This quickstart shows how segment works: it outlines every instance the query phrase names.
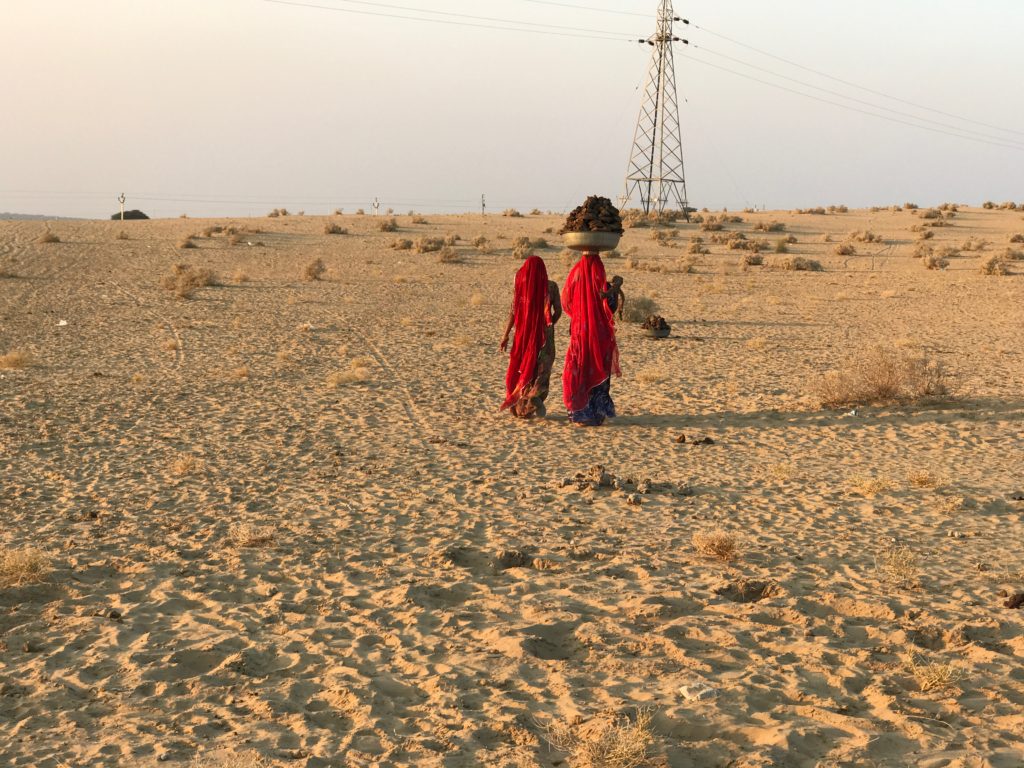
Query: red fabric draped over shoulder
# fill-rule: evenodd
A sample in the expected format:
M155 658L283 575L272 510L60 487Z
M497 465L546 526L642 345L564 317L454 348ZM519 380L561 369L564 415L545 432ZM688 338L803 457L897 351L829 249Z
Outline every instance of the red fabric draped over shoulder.
M570 337L563 375L563 398L566 408L572 413L587 406L590 390L613 375L620 375L617 347L612 313L600 293L605 290L606 275L603 263L597 253L584 253L566 278L561 297L563 311L571 318Z
M518 400L534 380L540 351L545 345L546 337L548 294L548 277L544 260L534 255L527 258L516 274L513 303L513 316L514 336L506 378L506 398L500 409L505 410Z

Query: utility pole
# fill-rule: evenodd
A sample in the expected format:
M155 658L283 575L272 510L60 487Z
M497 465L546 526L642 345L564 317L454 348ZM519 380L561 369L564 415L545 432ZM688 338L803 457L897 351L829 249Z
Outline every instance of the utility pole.
M118 200L120 204L120 219L123 223L124 219L125 207L126 197L123 192L119 195Z
M681 141L681 136L672 44L677 41L688 45L688 40L673 36L673 22L679 21L686 25L690 22L674 15L671 0L660 0L657 18L657 30L654 35L638 42L651 46L653 50L625 180L625 190L620 200L620 209L635 195L639 195L641 207L645 213L662 212L670 202L686 214L688 206Z
M481 194L481 208L482 216L486 216L486 205L485 194Z
M380 206L378 198L375 197L372 206L374 212L374 216L378 215L379 211L379 206Z

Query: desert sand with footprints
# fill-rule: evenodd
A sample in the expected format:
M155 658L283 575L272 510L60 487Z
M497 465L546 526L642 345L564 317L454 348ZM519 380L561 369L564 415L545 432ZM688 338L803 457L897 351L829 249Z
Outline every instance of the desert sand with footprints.
M101 766L653 766L1010 768L1024 763L1024 610L1013 606L1024 575L1024 211L977 206L701 213L701 221L629 227L606 268L623 277L628 309L649 298L673 328L668 339L648 339L634 320L618 324L623 376L611 384L621 416L600 429L574 430L566 421L559 383L569 324L560 321L548 418L524 423L499 412L506 358L497 348L521 254L532 248L561 282L572 262L560 246L561 215L409 216L343 215L204 220L0 222L0 765L30 768ZM822 398L827 373L884 359L924 361L948 392L913 392L879 405Z

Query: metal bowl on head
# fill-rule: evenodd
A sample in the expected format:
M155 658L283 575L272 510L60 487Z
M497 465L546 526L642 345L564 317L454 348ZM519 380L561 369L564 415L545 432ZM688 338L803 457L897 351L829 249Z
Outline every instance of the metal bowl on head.
M563 242L567 248L575 251L596 252L613 250L618 244L621 238L621 233L592 231L593 232L568 232L563 234Z

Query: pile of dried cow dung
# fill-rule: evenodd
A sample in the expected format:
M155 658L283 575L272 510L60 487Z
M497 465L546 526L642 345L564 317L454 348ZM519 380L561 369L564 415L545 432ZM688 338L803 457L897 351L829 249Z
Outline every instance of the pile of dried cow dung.
M623 232L622 220L618 210L607 198L596 196L590 196L585 201L583 205L576 208L568 216L560 234L582 232L602 232L619 233Z

